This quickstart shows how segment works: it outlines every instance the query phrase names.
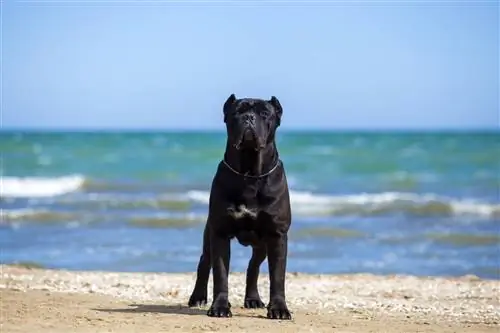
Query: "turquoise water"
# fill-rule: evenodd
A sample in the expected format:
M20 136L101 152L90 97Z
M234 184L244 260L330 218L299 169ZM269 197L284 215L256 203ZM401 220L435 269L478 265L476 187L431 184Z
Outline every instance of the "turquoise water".
M484 277L499 278L498 255L500 248L500 136L498 132L480 133L419 133L291 132L281 131L278 138L278 146L290 183L293 215L288 270L315 273L369 272L382 274L451 275L474 274ZM135 271L194 271L199 257L203 224L206 215L209 189L213 174L222 156L225 143L225 133L46 133L0 132L0 150L3 156L2 171L0 241L2 262L32 261L54 268ZM231 270L244 271L251 251L234 242Z

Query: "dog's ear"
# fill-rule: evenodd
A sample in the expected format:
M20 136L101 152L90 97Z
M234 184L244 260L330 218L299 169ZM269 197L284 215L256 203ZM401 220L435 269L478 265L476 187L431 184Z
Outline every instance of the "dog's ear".
M283 111L282 107L278 99L274 96L273 95L269 101L269 102L274 108L276 113L277 121L277 126L279 126L281 121L281 118Z
M224 122L226 122L227 115L231 109L232 107L232 106L236 100L236 97L234 93L232 94L231 94L224 104L223 108L224 118Z

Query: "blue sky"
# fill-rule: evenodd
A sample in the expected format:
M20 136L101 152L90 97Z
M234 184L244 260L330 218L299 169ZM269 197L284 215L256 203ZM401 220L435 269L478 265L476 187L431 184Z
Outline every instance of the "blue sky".
M13 0L3 4L3 101L3 127L45 128L222 129L222 104L229 95L269 98L275 94L284 106L283 127L290 129L435 129L498 128L499 88L499 9L497 1L423 3L383 2L276 3L263 5L258 2L213 2L184 4L163 2L140 4L132 2L82 2L36 3Z

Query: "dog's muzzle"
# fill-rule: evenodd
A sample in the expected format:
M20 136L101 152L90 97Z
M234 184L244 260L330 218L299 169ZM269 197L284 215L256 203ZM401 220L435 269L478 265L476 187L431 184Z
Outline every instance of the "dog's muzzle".
M255 128L254 128L250 126L246 126L241 132L240 137L236 144L234 145L236 149L247 148L251 148L257 150L258 150L259 146L258 140Z
M253 130L249 128L246 128L242 137L242 141L247 142L249 142L255 140L255 135Z
M240 149L243 147L246 148L253 148L258 150L259 146L258 138L256 130L256 115L249 113L251 114L245 114L241 116L240 123L240 134L238 139L235 145L234 144L235 148Z

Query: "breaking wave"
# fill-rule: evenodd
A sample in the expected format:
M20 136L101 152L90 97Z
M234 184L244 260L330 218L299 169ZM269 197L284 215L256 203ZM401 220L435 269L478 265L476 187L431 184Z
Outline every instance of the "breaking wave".
M25 221L50 222L69 222L80 217L76 214L61 212L51 211L47 209L33 209L26 208L22 209L4 209L0 210L0 225L16 221Z
M193 204L205 206L209 203L209 191L178 189L172 192L172 188L165 184L156 188L145 197L143 189L131 189L120 193L96 191L92 186L95 182L87 180L84 176L76 174L60 177L3 177L0 181L0 197L8 200L12 198L50 198L51 202L82 208L90 208L94 205L99 208L127 209L150 208L161 210L184 212L192 210ZM332 195L300 191L291 191L290 195L293 214L315 217L328 216L372 216L392 214L403 214L417 216L466 216L488 218L500 218L500 203L485 202L474 199L458 199L432 194L420 194L401 192L364 193L345 195ZM77 196L62 196L79 190L83 192Z
M42 177L2 177L0 181L0 197L9 198L15 197L16 198L28 197L31 198L52 197L61 195L76 191L83 186L85 182L85 178L80 175L71 175L67 176L50 178Z

